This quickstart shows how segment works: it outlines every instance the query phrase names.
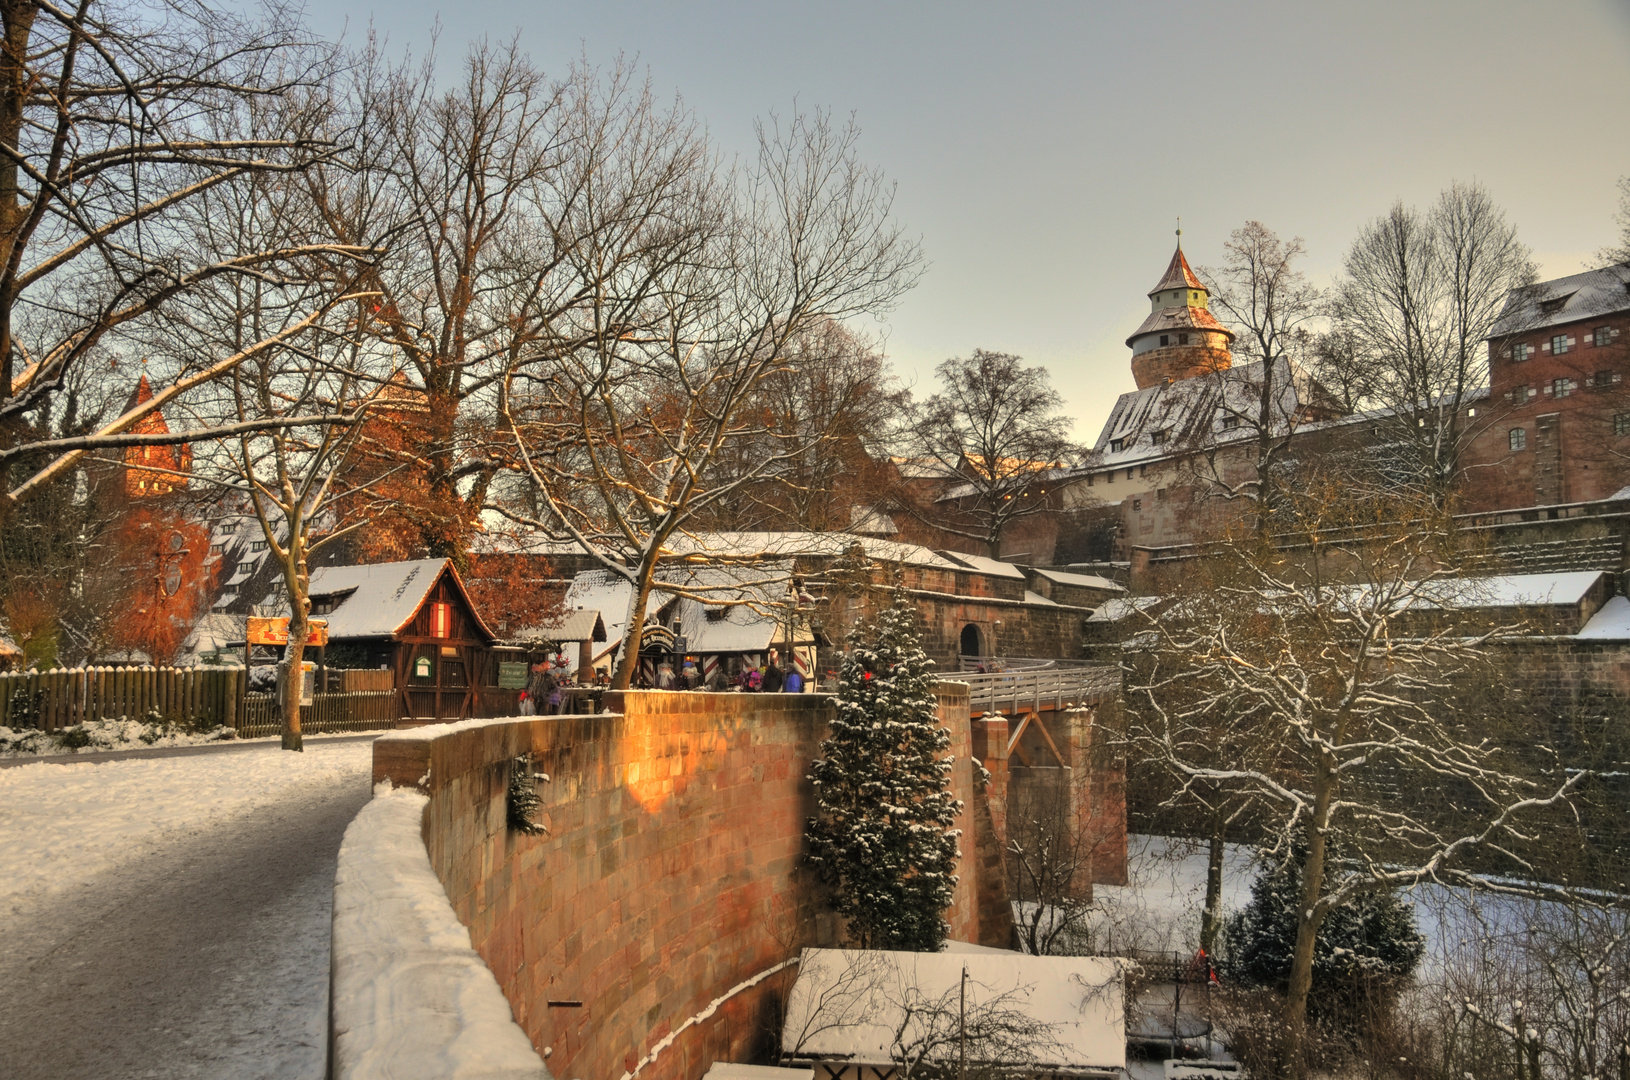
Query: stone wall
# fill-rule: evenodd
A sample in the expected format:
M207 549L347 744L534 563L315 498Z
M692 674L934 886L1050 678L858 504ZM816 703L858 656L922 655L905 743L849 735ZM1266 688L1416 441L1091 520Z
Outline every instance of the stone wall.
M647 691L608 695L609 714L477 723L393 734L376 742L375 779L417 787L429 795L423 831L432 866L526 1032L558 1077L617 1077L640 1062L665 1037L733 986L808 946L837 944L842 928L821 906L820 890L802 864L804 822L813 808L806 770L829 724L830 699L819 695L712 695ZM1005 746L1005 721L970 725L965 687L941 683L940 710L953 735L953 790L964 803L962 873L950 917L956 939L1005 945L1012 931L1005 887L999 879L1002 812L974 782L975 731L982 758ZM696 1080L713 1060L752 1061L765 1050L789 971L731 999L641 1070L641 1077ZM544 835L527 836L507 828L504 805L510 760L524 752L550 780L539 785Z

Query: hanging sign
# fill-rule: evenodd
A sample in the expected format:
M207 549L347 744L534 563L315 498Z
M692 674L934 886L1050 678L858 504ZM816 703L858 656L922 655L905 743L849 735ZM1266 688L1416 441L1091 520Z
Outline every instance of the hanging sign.
M265 617L249 616L247 622L247 642L251 645L283 646L289 644L289 617ZM310 619L308 625L307 646L326 646L328 642L328 627L326 619Z
M498 665L498 688L503 689L525 689L528 681L528 663L524 662L503 662Z

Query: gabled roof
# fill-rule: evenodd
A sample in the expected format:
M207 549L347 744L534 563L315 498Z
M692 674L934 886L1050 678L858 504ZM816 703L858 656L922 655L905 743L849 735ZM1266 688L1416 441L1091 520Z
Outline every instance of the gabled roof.
M1179 244L1166 271L1158 284L1147 294L1151 296L1158 292L1175 289L1205 289L1204 285L1193 272Z
M587 641L604 643L608 637L601 611L585 608L578 608L565 612L556 619L524 631L514 637L520 640L536 639L557 642Z
M344 596L327 616L330 639L387 638L396 635L413 619L444 572L449 575L475 622L477 631L491 642L496 637L482 620L449 559L426 559L390 563L314 568L310 574L309 594L312 598ZM275 593L267 597L265 604L287 610L286 596Z
M1630 264L1617 264L1579 274L1538 283L1526 290L1515 290L1509 294L1500 316L1488 333L1490 339L1529 332L1548 327L1618 312L1630 311Z
M1031 572L1050 581L1060 584L1072 586L1094 588L1123 593L1126 591L1125 587L1116 582L1097 575L1087 575L1040 568L1033 568Z

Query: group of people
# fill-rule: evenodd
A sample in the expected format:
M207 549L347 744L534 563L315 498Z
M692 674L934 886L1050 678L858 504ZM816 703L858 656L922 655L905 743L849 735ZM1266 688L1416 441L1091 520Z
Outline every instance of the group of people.
M744 661L733 677L729 675L723 662L704 678L694 659L686 658L676 674L671 663L664 661L657 665L655 688L670 690L705 690L713 692L739 691L753 693L804 693L805 679L795 663L783 668L779 662L779 654L773 650L769 653L767 664L761 669L754 660Z
M602 671L592 671L576 678L566 670L567 665L563 657L532 664L527 687L521 692L519 702L521 715L559 715L569 710L571 693L575 690L610 686L609 674Z

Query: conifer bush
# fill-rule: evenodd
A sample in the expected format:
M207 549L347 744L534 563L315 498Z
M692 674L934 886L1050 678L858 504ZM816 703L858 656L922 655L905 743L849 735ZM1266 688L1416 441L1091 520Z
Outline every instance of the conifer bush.
M937 952L949 931L943 914L953 900L959 831L952 827L962 805L950 793L950 734L939 722L932 660L921 650L917 611L903 589L896 589L892 604L857 633L858 642L841 664L833 728L811 770L817 809L808 826L809 857L820 878L832 889L836 909L847 919L850 938L860 948Z

